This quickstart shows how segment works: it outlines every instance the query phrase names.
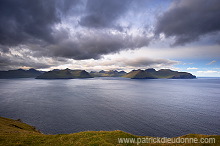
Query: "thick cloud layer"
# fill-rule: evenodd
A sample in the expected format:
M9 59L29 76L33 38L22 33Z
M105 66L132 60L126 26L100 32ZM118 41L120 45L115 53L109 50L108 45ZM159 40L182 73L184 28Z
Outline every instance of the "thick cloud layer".
M220 1L218 0L177 0L179 1L174 1L172 5L169 10L159 17L156 28L156 32L157 34L162 33L164 33L166 37L175 37L175 43L172 45L183 45L183 44L197 40L202 36L220 31L220 18L219 20L220 12Z
M65 13L72 7L76 5L76 0L64 0L66 1L58 0L38 0L34 1L26 0L1 0L0 3L0 44L7 45L11 46L21 44L28 42L33 42L37 40L42 40L51 43L55 41L52 34L53 32L53 25L57 23L61 22L61 16Z
M117 27L114 23L122 14L129 10L128 7L131 4L132 0L111 0L107 1L99 0L89 0L86 5L86 15L81 18L80 23L82 26L98 28L113 27Z
M88 59L92 58L97 59L106 54L118 52L124 49L134 49L138 47L148 46L150 40L151 39L142 34L126 33L118 31L119 26L114 25L114 22L127 11L131 0L127 0L117 1L118 0L106 1L101 0L77 1L65 0L64 2L60 0L39 0L34 2L27 0L2 0L0 6L1 11L0 16L1 25L0 23L0 39L1 49L3 52L8 51L7 46L13 46L26 45L30 50L35 51L35 55L54 57L62 57L80 60L81 59ZM79 22L75 20L68 23L63 22L64 20L68 21L70 19L76 19L80 18ZM104 28L107 27L106 29L100 30L97 28ZM77 13L77 16L74 14Z
M47 47L47 51L43 51L44 55L49 54L47 55L54 56L63 57L76 59L77 60L81 60L93 58L94 59L98 59L102 56L100 55L105 55L110 53L114 53L127 49L134 49L149 45L150 39L151 38L146 37L142 34L138 35L131 35L118 32L115 33L106 31L88 31L88 30L84 32L86 33L81 33L80 36L77 36L73 38L67 39L63 41L58 44L51 45Z
M55 1L51 0L46 0L48 1L42 0L33 1L27 0L1 0L0 5L0 43L4 45L14 45L18 44L23 43L28 40L31 41L31 39L42 39L48 41L52 41L51 38L51 31L52 33L51 25L57 22L61 19L56 15L56 6Z
M175 0L170 8L164 13L165 8L170 4L170 1L150 0L94 0L37 0L33 1L29 0L0 0L0 68L11 68L23 66L42 68L52 67L56 64L65 64L65 60L80 60L99 59L105 57L105 55L117 53L122 51L133 50L141 48L148 47L152 40L160 45L159 39L152 39L162 33L167 37L175 37L175 45L181 45L198 39L202 36L212 33L216 33L220 34L219 30L220 24L218 19L220 7L219 1L215 0L206 1L204 0ZM137 65L144 66L148 64L160 64L160 60L153 62L149 60L142 61L138 60ZM158 11L163 14L159 17L155 17ZM164 60L161 60L165 64L170 64ZM154 26L157 18L158 18L157 25ZM155 27L155 33L153 30Z

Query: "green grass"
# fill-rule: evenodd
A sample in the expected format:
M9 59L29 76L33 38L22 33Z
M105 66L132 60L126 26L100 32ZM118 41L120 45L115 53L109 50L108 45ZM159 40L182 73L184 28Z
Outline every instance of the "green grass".
M116 130L118 131L88 131L70 134L47 135L41 133L31 126L16 120L9 119L1 117L0 118L0 145L4 146L23 145L34 145L38 146L39 145L48 146L72 145L80 145L78 146L83 145L81 146L88 145L97 146L101 145L108 146L119 145L117 146L123 145L118 143L118 138L143 138L143 136L139 136L133 135L122 131ZM199 138L207 138L209 137L216 138L216 143L211 145L219 145L220 143L220 136L216 135L205 135L193 134L189 134L181 137L186 137L190 138L194 137ZM136 144L123 144L126 145L138 145ZM160 144L151 144L154 145L162 145ZM161 144L164 145L170 145L168 144ZM200 145L198 144L193 144L196 145Z

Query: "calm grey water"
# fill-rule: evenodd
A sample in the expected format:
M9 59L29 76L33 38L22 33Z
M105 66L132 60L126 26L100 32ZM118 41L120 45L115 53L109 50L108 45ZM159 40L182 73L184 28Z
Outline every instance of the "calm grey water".
M45 134L71 133L89 130L122 130L136 135L173 137L190 133L207 134L220 134L220 79L216 78L182 79L164 79L142 80L136 80L120 78L95 78L91 79L54 80L18 79L0 79L0 116L16 119L20 118L23 121L36 127Z

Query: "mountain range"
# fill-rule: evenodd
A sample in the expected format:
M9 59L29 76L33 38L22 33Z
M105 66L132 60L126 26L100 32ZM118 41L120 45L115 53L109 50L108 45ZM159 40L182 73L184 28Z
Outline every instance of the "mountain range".
M47 79L69 79L82 78L103 77L122 77L134 79L157 79L161 78L172 79L192 79L197 77L191 74L192 73L175 71L168 69L163 69L156 71L156 70L152 68L144 70L139 69L137 70L133 70L128 73L124 71L111 70L109 71L102 71L104 70L97 72L92 70L89 74L87 71L83 70L72 70L67 68L63 70L55 69L51 71L45 72L40 71L33 69L25 70L21 69L5 71L0 71L0 79L17 78L26 78Z

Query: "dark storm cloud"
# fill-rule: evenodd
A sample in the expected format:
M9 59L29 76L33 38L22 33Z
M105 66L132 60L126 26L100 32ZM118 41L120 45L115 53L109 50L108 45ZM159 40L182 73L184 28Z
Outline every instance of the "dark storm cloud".
M0 52L7 53L9 52L9 47L2 45L0 45Z
M5 0L1 0L0 3L0 44L5 45L13 46L18 44L25 43L28 41L33 41L37 39L43 40L49 42L53 42L52 29L53 24L60 22L62 13L67 12L70 7L75 4L75 0L64 0L66 1L58 0Z
M114 34L110 32L106 31L95 31L87 32L86 30L86 32L72 38L63 41L57 44L48 46L45 50L48 50L40 53L46 53L42 55L44 55L48 54L51 56L70 58L72 58L78 60L91 59L91 58L95 59L99 59L102 55L119 52L119 51L127 49L133 49L142 47L148 45L151 39L151 38L146 37L143 35L130 35L122 33Z
M220 31L220 18L219 20L220 13L220 1L218 0L177 0L179 1L174 1L173 4L170 9L161 16L159 17L156 28L156 34L163 33L164 33L166 37L175 37L175 43L172 45L182 45L186 43L198 40L202 36Z
M97 59L106 54L118 52L124 49L133 49L139 47L148 46L150 39L145 36L141 33L141 35L126 34L118 31L120 27L115 25L114 22L128 10L131 0L113 0L109 1L101 0L75 1L77 0L38 0L34 1L26 0L2 0L0 3L0 45L2 52L6 52L8 47L12 46L26 45L30 50L34 52L36 58L38 55L39 57L43 56L71 58L80 60L81 59L88 59L92 58ZM86 28L80 28L83 30L76 30L81 26L75 26L79 23L75 21L71 24L64 24L63 20L71 18L78 17L81 25L86 26ZM58 24L70 26L68 28L62 27L58 28L54 27ZM92 33L89 32L91 27L94 28ZM78 10L77 16L72 14ZM99 31L99 27L106 28ZM111 32L113 31L118 33L116 34ZM112 29L108 27L112 25ZM72 28L75 31L71 31Z
M115 27L119 27L120 28L119 26L115 26L114 22L128 10L128 6L131 4L132 0L92 0L88 0L86 6L86 11L85 16L83 16L79 22L82 26L97 28Z
M24 41L31 39L32 37L37 38L43 39L49 41L51 41L51 24L52 24L59 21L59 19L56 15L56 12L55 3L51 0L46 1L42 0L35 1L25 0L1 0L0 3L0 42L1 44L10 45L15 45L21 43Z

